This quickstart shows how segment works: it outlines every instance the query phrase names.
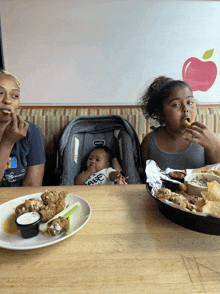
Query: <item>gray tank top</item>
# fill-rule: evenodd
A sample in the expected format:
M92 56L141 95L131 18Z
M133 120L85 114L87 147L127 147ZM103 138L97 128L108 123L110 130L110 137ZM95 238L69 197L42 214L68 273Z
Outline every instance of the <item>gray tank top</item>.
M161 170L165 170L167 168L178 169L182 170L183 169L191 169L198 168L202 167L206 165L205 154L205 149L201 146L198 144L194 143L190 143L186 150L176 153L172 153L166 152L160 149L158 145L157 146L156 133L157 129L155 129L152 134L149 142L148 151L148 159L151 159L155 161Z

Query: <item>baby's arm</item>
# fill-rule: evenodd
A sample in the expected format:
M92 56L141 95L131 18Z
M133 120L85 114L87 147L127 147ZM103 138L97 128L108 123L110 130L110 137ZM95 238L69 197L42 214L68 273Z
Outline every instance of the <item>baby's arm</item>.
M83 172L76 177L74 181L75 183L75 185L84 185L84 184L88 178L90 176L96 172L96 170L94 166L90 166L85 172Z
M127 183L125 181L128 177L125 178L120 172L116 171L112 171L111 173L110 171L109 177L111 180L115 182L115 184L119 184L123 185Z
M185 131L195 137L194 138L190 136L184 136L184 138L188 141L196 143L204 147L206 155L206 160L208 164L212 164L219 163L220 161L220 141L216 135L206 126L203 124L198 122L194 122L191 126L192 127L185 129L187 130Z

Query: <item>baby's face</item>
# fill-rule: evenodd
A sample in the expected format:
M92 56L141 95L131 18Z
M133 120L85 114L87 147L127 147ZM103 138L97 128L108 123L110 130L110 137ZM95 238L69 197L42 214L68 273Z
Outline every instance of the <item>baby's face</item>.
M87 169L92 166L94 166L97 172L105 168L106 168L110 167L109 158L109 154L103 150L101 149L96 149L92 151L87 161Z

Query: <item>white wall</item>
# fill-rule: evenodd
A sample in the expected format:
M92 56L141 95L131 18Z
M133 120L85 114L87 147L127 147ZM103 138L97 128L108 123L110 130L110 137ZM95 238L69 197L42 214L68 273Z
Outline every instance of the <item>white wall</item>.
M22 85L21 98L21 105L37 104L42 105L104 105L132 105L137 103L140 94L153 78L163 74L176 79L182 79L182 67L185 61L190 57L202 58L204 52L214 48L214 53L211 59L220 70L220 37L220 2L214 1L171 1L137 0L118 1L110 0L59 0L14 0L8 1L0 0L0 6L5 64L5 68L16 75L20 80ZM220 79L218 75L214 84L207 92L196 91L194 94L199 103L219 103Z

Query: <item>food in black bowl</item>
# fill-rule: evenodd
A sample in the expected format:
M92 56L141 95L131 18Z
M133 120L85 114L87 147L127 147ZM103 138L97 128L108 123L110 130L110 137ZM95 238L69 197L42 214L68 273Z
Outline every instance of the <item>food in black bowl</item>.
M157 198L157 197L152 194L152 189L149 184L150 183L146 183L146 188L150 196L154 198L157 202L158 203L158 207L162 214L169 219L179 225L192 230L203 233L213 235L220 235L220 217L217 217L211 214L206 213L202 214L193 212L187 209L183 209L179 205L175 205L175 203L171 204L167 203L162 199ZM164 186L163 184L163 188L167 188L169 189L166 185Z
M184 181L184 179L186 175L184 172L176 171L178 172L173 172L169 173L169 176L171 179L179 181L183 183Z

